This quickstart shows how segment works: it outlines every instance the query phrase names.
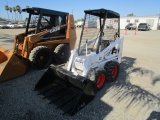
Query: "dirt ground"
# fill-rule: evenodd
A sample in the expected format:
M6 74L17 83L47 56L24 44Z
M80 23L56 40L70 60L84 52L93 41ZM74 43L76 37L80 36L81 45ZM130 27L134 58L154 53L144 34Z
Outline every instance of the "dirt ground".
M47 100L42 99L42 96L37 95L37 93L33 90L35 85L46 70L35 71L37 70L29 70L24 76L16 78L13 80L5 82L0 85L0 115L2 120L20 120L24 119L37 120L42 120L46 119L50 120L57 119L73 119L86 120L84 119L99 120L103 119L110 120L150 120L155 119L159 120L160 118L160 67L159 63L160 59L160 31L137 31L136 36L134 31L127 31L126 35L124 30L121 30L121 37L124 37L123 52L123 57L118 78L117 81L111 83L107 83L103 89L97 94L94 100L74 116L65 116L61 115L61 111L59 109L55 109L55 106L47 103ZM24 29L0 29L0 45L7 49L11 49L13 45L13 39L16 34L24 32ZM79 27L77 30L77 40L79 40L80 33L81 29Z

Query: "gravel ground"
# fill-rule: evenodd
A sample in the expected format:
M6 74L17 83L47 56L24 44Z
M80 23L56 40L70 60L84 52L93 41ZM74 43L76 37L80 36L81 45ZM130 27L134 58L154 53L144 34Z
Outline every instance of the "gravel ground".
M55 104L47 104L50 102L46 99L41 99L44 97L40 95L39 96L37 91L33 91L36 84L43 74L44 74L45 70L38 71L31 68L25 75L6 82L0 84L0 119L3 120L47 120L62 120L60 119L69 120L86 120L100 120L104 119L108 120L145 120L160 119L160 80L160 69L159 65L160 57L160 47L159 49L160 41L160 31L138 31L136 36L133 31L128 31L127 35L125 35L125 31L121 29L121 34L124 38L123 57L122 61L119 75L117 81L111 83L107 83L103 89L96 95L95 99L91 102L84 108L74 116L62 115L62 111L56 108ZM24 31L24 29L18 29L4 30L0 29L0 45L2 45L7 49L11 49L13 44L12 43L15 35ZM80 29L77 29L77 36L81 35L80 34Z

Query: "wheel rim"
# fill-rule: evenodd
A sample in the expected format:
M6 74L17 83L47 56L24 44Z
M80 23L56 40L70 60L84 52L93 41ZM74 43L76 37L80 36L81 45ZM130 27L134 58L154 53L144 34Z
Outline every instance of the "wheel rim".
M114 66L112 70L112 78L115 78L117 76L118 70L118 66Z
M61 53L61 58L60 56L61 60L62 61L64 62L69 59L68 58L67 56L69 56L68 50L64 51L64 49Z
M62 56L66 55L65 54L65 52L62 52Z
M67 55L66 51L62 51L61 55L61 59L64 60L66 59L66 53Z
M40 56L40 60L43 60L44 58L44 56Z
M38 65L42 66L46 66L48 64L49 54L44 52L44 53L41 52L38 56L38 57L37 61Z
M101 88L102 87L104 83L106 78L105 79L105 75L106 74L102 73L98 76L97 84L96 82L97 88Z

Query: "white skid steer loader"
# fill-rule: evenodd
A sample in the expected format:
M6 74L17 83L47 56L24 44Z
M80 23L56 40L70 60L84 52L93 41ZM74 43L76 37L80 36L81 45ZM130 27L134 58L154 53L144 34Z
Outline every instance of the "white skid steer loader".
M51 66L45 73L36 85L35 88L37 90L43 95L47 98L59 108L70 115L73 115L87 104L94 99L95 93L103 87L106 81L113 81L117 78L119 70L119 65L121 61L123 42L123 38L120 38L120 15L117 13L110 10L102 9L97 9L95 10L85 10L84 24L83 25L78 48L74 49L71 53L71 55L66 68L59 66Z

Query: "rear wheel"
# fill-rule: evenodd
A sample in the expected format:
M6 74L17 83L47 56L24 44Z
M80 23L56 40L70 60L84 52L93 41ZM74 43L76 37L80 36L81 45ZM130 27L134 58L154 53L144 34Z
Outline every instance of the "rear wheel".
M111 82L116 80L117 77L119 73L119 63L114 61L109 61L111 62L107 62L104 68L105 68L107 75L107 76L106 80Z
M104 69L98 68L96 68L92 70L89 72L88 78L95 83L94 86L94 91L96 92L101 89L104 85L106 80L106 71Z
M56 63L61 64L67 62L70 56L70 50L69 45L65 44L61 44L57 46L54 51L54 57L55 55L54 59Z
M51 65L53 55L52 54L51 52L47 47L43 46L37 46L39 47L35 47L31 52L29 58L30 61L36 68L40 69L44 69L48 67L49 67L50 63Z

